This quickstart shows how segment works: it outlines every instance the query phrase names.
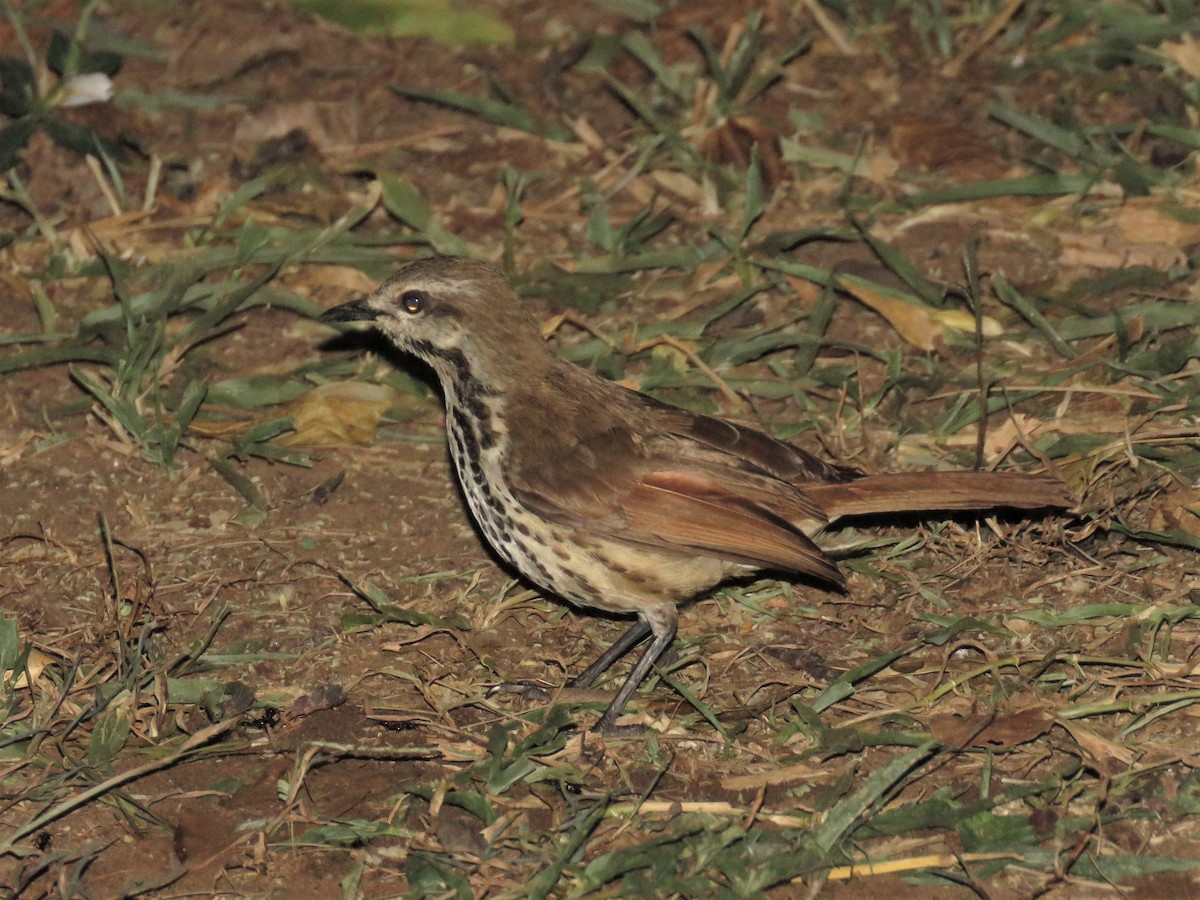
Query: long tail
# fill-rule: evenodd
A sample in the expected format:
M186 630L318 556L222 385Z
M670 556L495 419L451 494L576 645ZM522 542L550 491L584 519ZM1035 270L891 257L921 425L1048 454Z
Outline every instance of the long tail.
M966 471L953 472L931 471L925 472L869 475L846 483L804 485L803 490L826 514L831 521L848 516L892 513L961 510L1069 508L1075 505L1065 486L1055 478L1028 474Z

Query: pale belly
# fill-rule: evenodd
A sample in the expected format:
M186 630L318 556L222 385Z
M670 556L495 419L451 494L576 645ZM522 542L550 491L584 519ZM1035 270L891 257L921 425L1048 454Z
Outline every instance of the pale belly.
M617 613L640 613L649 605L681 602L731 576L751 571L748 567L709 557L669 553L595 535L584 535L548 521L527 510L509 493L500 467L502 450L495 442L485 447L464 418L451 412L447 419L451 454L468 507L488 543L500 557L540 589L577 605Z

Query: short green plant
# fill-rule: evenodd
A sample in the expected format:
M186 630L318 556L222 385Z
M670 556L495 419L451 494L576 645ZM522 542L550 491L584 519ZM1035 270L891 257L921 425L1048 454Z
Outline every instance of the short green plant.
M84 315L72 333L26 335L12 342L38 344L35 348L0 358L0 373L46 365L69 362L73 380L96 401L94 412L120 439L137 445L146 460L169 468L206 397L209 385L197 367L188 365L189 359L202 346L240 327L239 315L249 308L270 303L307 316L316 310L304 300L267 287L284 267L304 261L344 235L367 214L359 207L325 230L300 232L262 227L250 219L242 227L233 248L218 247L184 260L174 260L148 272L135 272L101 247L97 250L117 302ZM230 457L261 456L287 462L303 462L303 457L271 445L268 440L288 427L277 421L265 423L233 446ZM226 204L242 204L255 193L243 192Z
M688 34L700 54L699 65L669 66L643 31L633 31L621 40L621 47L648 71L653 79L641 92L610 76L609 87L652 132L651 141L668 155L664 163L694 176L706 175L715 178L718 187L728 192L740 187L737 173L745 170L756 153L772 181L779 175L778 128L754 109L755 101L782 77L783 67L807 49L811 40L806 33L774 56L766 54L761 13L755 13L731 29L724 48L718 49L704 28L690 28ZM730 164L735 175L723 175L723 165Z
M84 5L73 33L69 35L60 30L53 31L45 52L44 63L40 61L24 26L23 11L14 8L10 0L1 0L0 5L13 28L24 51L24 59L0 55L0 112L9 120L0 131L0 173L16 165L20 153L38 130L44 130L56 144L79 154L119 160L122 148L92 131L61 117L62 108L109 97L112 93L109 78L119 70L123 61L120 54L107 50L85 50L86 37L92 14L100 0L90 0ZM38 77L39 71L47 71L55 77L51 84Z

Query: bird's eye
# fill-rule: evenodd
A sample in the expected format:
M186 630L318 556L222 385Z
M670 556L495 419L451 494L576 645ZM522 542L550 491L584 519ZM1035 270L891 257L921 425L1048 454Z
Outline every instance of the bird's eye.
M409 314L417 314L424 310L428 302L428 297L425 292L417 290L407 290L401 295L400 300L402 308Z

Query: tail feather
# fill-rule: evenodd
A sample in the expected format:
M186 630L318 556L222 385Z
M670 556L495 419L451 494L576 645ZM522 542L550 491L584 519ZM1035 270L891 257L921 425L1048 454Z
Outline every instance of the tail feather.
M949 472L934 471L870 475L845 483L803 485L803 492L824 510L831 521L847 516L944 510L963 510L1069 508L1075 505L1061 481L1051 477L1025 474L969 471Z

